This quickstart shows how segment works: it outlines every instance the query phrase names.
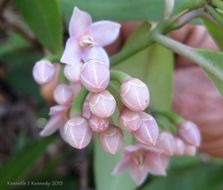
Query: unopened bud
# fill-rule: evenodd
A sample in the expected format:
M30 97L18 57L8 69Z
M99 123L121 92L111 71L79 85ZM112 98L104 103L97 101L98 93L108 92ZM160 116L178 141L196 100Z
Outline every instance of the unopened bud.
M73 97L73 93L72 88L68 85L65 84L61 84L57 86L54 92L54 99L58 104L62 104L62 105L70 103L70 101L71 101Z
M113 126L109 126L109 128L105 131L101 132L99 138L100 138L100 142L102 146L106 152L113 155L117 153L121 148L123 145L123 136L119 128Z
M106 118L110 117L114 113L116 106L116 102L114 98L109 91L106 90L100 93L93 94L90 96L89 103L90 109L93 114L101 118Z
M175 140L172 134L168 132L163 131L163 132L160 133L158 139L157 146L163 150L166 155L173 155L175 148Z
M150 97L149 96L149 92L148 88L145 83L144 84L141 80L134 78L133 78L124 82L121 86L121 99L124 105L133 111L143 111L149 104Z
M177 155L181 156L184 155L185 147L185 143L179 138L175 138L175 147L174 154Z
M42 60L38 61L34 66L33 69L33 76L36 82L41 85L45 84L51 81L53 78L56 72L56 69L54 65L50 62L46 60Z
M92 115L91 116L89 120L89 126L91 127L92 131L97 132L101 132L107 129L109 125L109 123L108 119L99 118L99 117Z
M108 66L103 63L99 61L95 60L90 60L83 64L81 75L81 80L82 84L85 88L91 92L100 92L102 91L108 86L110 78L110 72Z
M69 64L69 65L67 64L64 69L64 74L67 79L72 82L78 82L80 81L80 77L81 69L83 65L81 62L80 63L74 64Z

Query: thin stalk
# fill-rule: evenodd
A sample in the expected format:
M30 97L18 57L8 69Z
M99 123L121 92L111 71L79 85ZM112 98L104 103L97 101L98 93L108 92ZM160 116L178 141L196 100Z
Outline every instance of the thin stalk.
M113 80L119 82L120 84L126 80L130 79L132 77L126 73L121 71L111 70L110 74L111 78L111 80Z
M193 62L204 68L219 78L223 80L223 76L221 72L210 64L205 58L199 55L190 47L176 41L172 39L161 34L158 33L154 35L154 40L158 43L170 49L180 55L185 57L189 59Z

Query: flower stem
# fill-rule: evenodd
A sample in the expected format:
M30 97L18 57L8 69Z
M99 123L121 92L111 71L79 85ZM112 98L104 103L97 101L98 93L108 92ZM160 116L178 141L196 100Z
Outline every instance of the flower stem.
M59 61L61 57L61 55L48 55L50 56L46 56L42 59L47 60L53 63L58 62L59 62Z
M73 115L71 116L78 114L80 114L82 111L83 105L86 98L89 92L84 88L82 88L75 99L74 103L72 105L70 115Z
M111 76L111 80L113 80L119 82L120 84L126 80L130 79L132 77L126 73L121 71L111 70L110 74Z

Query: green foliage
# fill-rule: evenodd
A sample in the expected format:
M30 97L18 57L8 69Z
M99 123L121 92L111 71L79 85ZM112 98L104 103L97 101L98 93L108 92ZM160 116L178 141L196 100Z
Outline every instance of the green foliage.
M168 172L168 176L164 177L158 177L153 180L142 188L139 190L167 190L165 189L177 190L181 189L182 190L221 190L223 186L223 180L222 182L223 172L223 166L221 165L214 164L196 163L197 164L192 164L189 166L184 167L174 168L169 171Z
M27 147L20 151L14 154L12 158L3 166L0 169L0 176L1 180L0 187L1 190L8 189L9 187L6 182L12 182L24 180L31 170L38 159L42 156L46 149L49 144L53 142L54 138L48 138L40 141L36 141L29 145Z
M50 50L54 53L56 53L60 54L62 50L62 25L61 14L59 8L58 1L56 0L14 0L14 2L24 18L24 19L29 26L36 35L40 42Z

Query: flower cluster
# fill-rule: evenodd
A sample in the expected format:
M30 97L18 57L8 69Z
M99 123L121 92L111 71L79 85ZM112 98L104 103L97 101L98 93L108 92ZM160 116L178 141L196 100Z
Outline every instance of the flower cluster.
M200 133L196 125L189 121L185 121L181 122L179 128L177 137L167 131L160 131L156 119L145 111L149 105L150 99L149 89L145 83L122 72L118 71L110 71L109 64L109 58L103 47L108 45L115 41L119 34L120 28L120 24L109 21L100 21L92 23L91 17L87 13L82 11L75 7L73 13L69 26L69 32L70 36L67 42L62 56L60 62L65 64L63 72L60 76L65 77L68 81L58 84L53 93L54 100L58 104L50 108L50 118L47 124L40 134L42 136L47 136L59 129L62 139L76 149L83 149L90 143L93 136L98 133L100 143L106 152L113 155L124 147L123 133L130 133L133 137L136 143L130 146L124 148L123 157L114 169L113 174L115 175L128 168L132 177L138 186L142 184L148 173L155 175L165 175L169 160L172 155L195 155L197 147L200 145ZM52 82L57 77L55 65L47 60L41 60L35 64L33 71L33 75L36 82L41 85ZM120 126L116 126L108 119L114 114L115 110L119 110L119 120ZM112 81L116 81L118 94L112 93L108 87Z

